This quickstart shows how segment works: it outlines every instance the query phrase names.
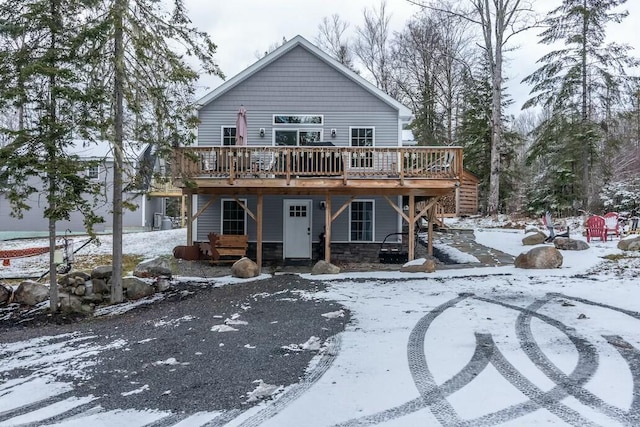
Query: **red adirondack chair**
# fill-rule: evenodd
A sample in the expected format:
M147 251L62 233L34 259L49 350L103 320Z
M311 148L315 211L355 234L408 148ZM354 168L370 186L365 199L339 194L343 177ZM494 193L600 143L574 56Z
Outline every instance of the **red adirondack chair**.
M620 238L620 234L619 215L617 212L609 212L604 215L607 236L611 235L615 235L616 237Z
M607 237L605 221L604 217L595 215L588 218L585 223L587 242L590 242L592 238L598 238L602 241L606 241Z

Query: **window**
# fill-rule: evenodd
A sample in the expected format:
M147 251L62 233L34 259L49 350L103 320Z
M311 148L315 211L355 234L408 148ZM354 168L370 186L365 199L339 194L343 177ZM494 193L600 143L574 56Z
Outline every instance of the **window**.
M236 144L236 128L235 126L231 127L223 126L222 129L222 145L225 146L231 146Z
M355 201L351 203L350 224L350 241L373 241L374 229L374 218L373 201Z
M244 210L235 200L223 199L222 202L222 234L242 235L246 233L246 214ZM243 204L246 204L246 200L241 200Z
M322 130L282 129L274 129L274 145L279 146L303 146L314 142L318 142L322 140Z
M97 180L99 177L99 171L100 173L99 166L97 165L92 165L87 168L87 172L86 173L88 178L95 180Z
M307 206L305 205L290 205L289 208L289 217L307 217Z
M273 125L284 124L298 124L323 125L323 115L273 115Z
M375 133L374 128L368 127L359 128L354 127L350 128L351 146L354 147L374 147L374 137ZM363 151L354 151L352 154L351 163L351 167L358 168L369 168L373 167L373 153L370 151L361 150Z

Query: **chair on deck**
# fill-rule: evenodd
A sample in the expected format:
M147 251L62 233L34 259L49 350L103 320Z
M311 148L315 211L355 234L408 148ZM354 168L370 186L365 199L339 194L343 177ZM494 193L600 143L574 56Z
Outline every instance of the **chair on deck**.
M253 168L254 173L261 174L272 174L275 168L277 159L275 153L268 151L258 151L252 153L251 156L252 170Z
M598 238L602 241L607 241L607 236L605 220L602 216L590 216L585 223L587 242L590 242L592 238Z
M616 237L620 238L620 234L619 215L617 212L610 212L604 215L606 228L606 232L607 236L611 235L615 235Z

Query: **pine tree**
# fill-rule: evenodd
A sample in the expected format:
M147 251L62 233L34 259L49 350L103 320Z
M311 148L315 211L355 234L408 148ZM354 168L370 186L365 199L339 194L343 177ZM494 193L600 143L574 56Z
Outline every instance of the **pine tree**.
M113 113L109 138L113 142L114 162L113 201L113 277L110 301L119 303L122 299L122 214L128 203L121 198L124 183L123 174L122 154L127 140L153 144L159 156L168 154L174 145L191 143L193 136L192 130L196 123L192 106L192 97L198 74L186 61L185 56L194 57L207 73L224 77L212 58L217 47L206 34L192 27L182 0L172 0L172 10L167 10L163 3L152 0L108 0L95 5L87 19L94 31L94 39L90 47L94 53L94 61L88 64L92 76L91 85L104 92L112 94L110 102L102 109L109 118ZM181 46L182 52L177 52L177 46Z
M100 188L83 175L89 164L79 162L78 157L68 154L73 135L85 133L90 125L77 114L82 107L90 109L96 96L82 84L77 71L87 59L77 47L83 44L87 35L77 18L83 8L83 2L75 0L5 0L0 2L0 41L2 45L0 52L0 111L19 114L18 126L4 126L0 128L5 143L0 149L0 180L11 182L5 193L12 207L12 215L22 217L24 211L30 209L30 197L45 189L46 208L43 212L49 223L50 257L50 308L57 311L58 297L54 252L56 244L56 222L69 219L71 213L77 211L83 213L86 228L90 233L94 224L103 220L92 213Z
M491 80L486 66L478 72L479 77L475 78L469 75L465 76L466 86L464 97L466 104L462 113L461 124L456 133L459 143L463 147L465 156L464 160L465 168L480 177L479 190L482 209L487 213L490 208L490 173L492 161L492 110L491 106L492 92ZM500 199L502 212L514 193L517 179L516 160L516 153L518 145L522 143L521 139L515 131L503 130L503 143L499 151L502 170L500 176ZM512 102L503 95L502 109ZM506 130L509 123L507 117L502 117L501 121Z
M564 46L543 56L538 62L544 64L522 82L533 84L532 92L533 97L526 102L523 107L541 106L552 113L542 125L538 133L541 137L551 134L562 134L564 143L558 161L565 163L578 159L571 167L573 175L582 181L582 187L573 187L571 197L580 200L583 208L589 207L591 194L589 183L593 182L591 166L597 158L599 141L604 137L603 127L597 117L607 118L606 107L620 98L620 89L626 82L626 68L638 63L628 56L629 46L612 43L605 44L605 27L609 22L618 23L627 16L626 12L612 12L614 8L624 4L627 0L564 0L561 6L551 11L545 20L547 28L541 35L541 43L550 45L563 42ZM566 131L561 128L568 125ZM559 175L563 180L566 175Z

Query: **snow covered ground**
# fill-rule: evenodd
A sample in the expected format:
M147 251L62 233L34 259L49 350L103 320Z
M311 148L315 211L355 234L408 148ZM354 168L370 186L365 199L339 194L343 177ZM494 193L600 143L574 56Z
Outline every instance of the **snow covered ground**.
M82 374L82 365L98 363L105 348L93 345L89 339L81 353L72 353L65 343L86 338L73 335L50 337L0 344L0 379L3 374L37 366L36 374L0 383L0 426L32 424L69 411L70 416L53 424L64 426L220 425L233 426L342 426L491 425L518 426L565 425L640 426L640 255L621 252L616 241L593 242L587 251L563 252L564 264L557 270L519 270L512 266L443 270L428 274L385 272L347 273L321 277L330 286L318 296L339 302L352 312L347 330L323 346L309 368L311 381L287 388L256 382L255 390L247 390L247 396L265 400L245 411L224 413L216 411L176 415L155 410L103 410L99 403L104 397L74 395L72 384L60 380L60 372ZM456 225L474 227L477 242L516 256L527 249L522 246L523 229L490 228L494 222L465 221ZM124 251L149 257L170 253L176 242L184 241L183 230L124 235ZM42 267L38 260L24 259L0 270L5 275L11 270ZM101 245L87 250L110 253L109 236L104 236ZM211 280L211 286L221 286L232 281L230 277ZM149 392L142 383L129 392ZM128 343L113 341L108 347L127 347ZM602 258L608 255L621 255L616 261ZM18 405L30 405L27 411L16 411ZM308 342L317 350L319 344L310 337ZM73 395L59 401L57 394ZM158 362L179 363L176 359Z

